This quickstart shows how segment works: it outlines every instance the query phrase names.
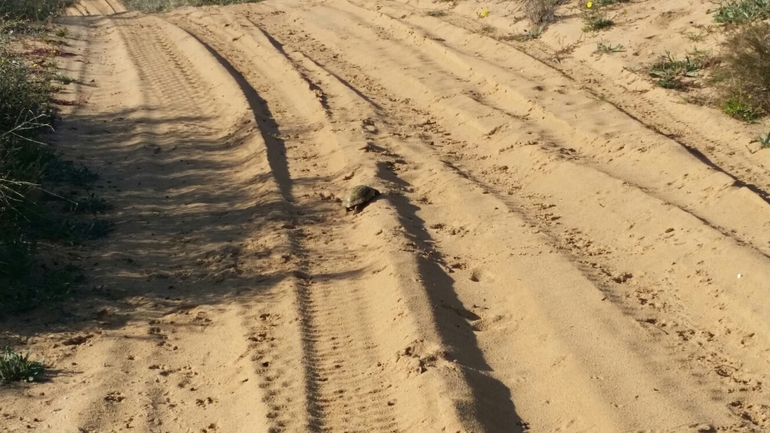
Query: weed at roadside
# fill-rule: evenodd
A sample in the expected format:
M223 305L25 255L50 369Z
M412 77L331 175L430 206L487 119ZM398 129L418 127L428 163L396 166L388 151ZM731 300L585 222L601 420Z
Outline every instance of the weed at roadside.
M765 149L770 148L770 132L766 132L768 133L761 134L755 141L760 143L760 148Z
M0 3L0 17L4 17L5 20L13 20L36 21L41 22L57 16L61 8L69 6L73 4L75 0L2 0Z
M178 7L191 6L206 6L239 4L250 3L255 3L262 0L123 0L124 6L130 9L138 10L146 12L158 12L167 11Z
M605 44L602 42L598 42L597 47L593 54L601 56L603 54L610 54L624 51L624 47L619 44L614 46Z
M45 35L54 30L38 22L20 21L35 19L36 16L24 16L23 3L0 0L0 8L21 7L10 15L17 17L16 21L0 20L0 308L1 312L27 310L48 302L64 298L84 278L79 268L54 260L47 254L43 258L37 250L42 240L68 245L73 245L108 234L112 224L105 220L89 216L104 210L106 204L93 194L81 200L77 198L66 199L53 191L57 188L77 189L90 189L97 176L85 167L63 160L51 147L43 142L45 133L51 129L55 119L52 96L58 90L55 81L70 81L65 77L57 73L56 64L50 59L59 52L51 47L37 49L23 54L9 47L19 47L19 38L34 39L36 43L45 43ZM60 200L77 203L73 212L56 203Z
M736 0L732 1L722 2L714 15L714 21L721 24L741 24L770 18L770 0Z
M536 39L540 37L542 32L542 27L538 27L530 31L526 30L522 33L514 34L509 34L496 37L496 39L503 41L508 41L525 42Z
M585 24L583 28L585 32L593 31L593 32L607 29L615 24L614 20L606 15L602 10L601 6L592 1L585 3L585 7L582 12L583 19Z
M682 35L686 37L689 40L693 42L700 43L705 41L707 36L709 35L709 32L707 31L700 33L698 33L687 31L683 32L682 31Z
M749 123L751 123L757 120L763 116L763 111L751 103L750 98L741 92L736 92L725 99L720 106L723 112L728 115L739 120Z
M700 76L700 70L704 68L710 64L711 58L708 52L694 50L686 55L685 58L680 60L667 51L665 55L660 55L657 61L649 68L649 74L655 81L658 86L669 89L683 90L690 84L684 79L691 78L695 78Z
M480 30L480 33L487 36L495 34L497 30L494 26L488 25L483 25Z
M24 381L31 382L37 379L44 371L44 366L42 362L29 360L30 353L23 355L12 350L6 347L3 354L0 357L0 384L5 384L16 381Z
M441 17L446 15L447 13L446 11L438 9L434 10L431 10L427 12L426 13L427 16L436 17Z
M596 0L592 2L595 6L604 7L602 6L607 6L619 3L628 3L631 1L629 0Z

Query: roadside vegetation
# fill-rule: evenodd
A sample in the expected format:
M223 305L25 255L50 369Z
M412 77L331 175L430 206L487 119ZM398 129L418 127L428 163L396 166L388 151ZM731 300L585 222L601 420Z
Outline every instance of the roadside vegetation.
M770 21L770 0L736 0L722 2L716 9L712 10L714 22L721 26L725 34L718 53L714 55L700 51L689 52L681 58L669 53L662 54L654 64L647 68L647 72L657 85L664 88L685 91L692 87L694 83L711 85L717 92L710 100L710 105L718 106L725 114L742 121L752 123L770 114ZM695 42L703 41L702 35L686 35ZM769 142L765 136L761 141L766 148ZM703 77L706 70L708 77Z
M584 22L583 32L595 32L607 29L615 25L614 18L609 16L604 10L605 6L610 5L615 2L609 2L599 3L601 2L587 1L582 11L582 15Z
M60 84L73 81L59 74L56 59L66 48L66 31L53 26L50 21L67 2L55 0L2 0L0 4L0 93L0 313L27 310L66 297L83 277L78 267L60 258L62 249L106 235L111 224L96 215L107 210L107 204L90 191L97 175L84 166L63 159L62 155L46 142L46 134L52 133L56 122L56 105L66 103L53 98ZM22 365L25 361L5 353L0 370L9 365Z
M741 24L770 18L770 0L731 0L722 2L714 15L714 19L717 23L724 24Z
M721 3L714 15L715 22L723 25L727 34L721 46L720 63L714 75L719 91L719 106L725 114L748 123L752 123L770 114L770 21L770 0L734 0ZM763 149L770 148L770 132L766 132L755 139Z
M683 58L679 58L668 52L659 56L657 61L649 68L649 74L655 81L658 86L669 89L684 90L692 86L697 78L701 77L701 71L712 64L714 60L710 53L705 51L694 50L687 53Z
M744 24L728 30L728 34L722 46L721 64L716 73L721 92L721 108L727 115L749 122L754 121L770 113L770 23L761 21Z
M31 360L29 351L24 356L20 353L16 352L9 348L5 348L0 354L0 385L21 381L30 382L37 381L44 371L44 366L42 362Z
M127 8L147 12L158 12L170 10L174 8L188 6L226 5L234 4L253 3L261 1L259 0L122 0L123 5Z
M560 5L564 3L564 0L524 0L523 8L526 18L536 27L540 27L542 28L552 23L556 20L556 8Z

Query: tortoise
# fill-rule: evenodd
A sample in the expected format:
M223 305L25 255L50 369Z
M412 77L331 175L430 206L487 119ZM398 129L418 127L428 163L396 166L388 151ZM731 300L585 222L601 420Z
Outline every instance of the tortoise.
M358 185L349 189L346 193L343 199L343 204L346 209L346 212L354 208L354 213L358 213L367 203L380 194L378 190L366 185Z

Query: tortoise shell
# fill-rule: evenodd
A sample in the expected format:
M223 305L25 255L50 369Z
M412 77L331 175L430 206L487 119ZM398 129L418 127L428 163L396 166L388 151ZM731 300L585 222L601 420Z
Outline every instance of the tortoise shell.
M343 205L348 210L354 208L358 211L365 204L381 193L377 190L367 185L358 185L349 189L346 193L343 199Z

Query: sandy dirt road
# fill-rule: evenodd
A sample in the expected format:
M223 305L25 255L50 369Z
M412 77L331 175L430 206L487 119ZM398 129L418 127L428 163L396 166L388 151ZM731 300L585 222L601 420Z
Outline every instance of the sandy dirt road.
M6 325L5 337L28 344L53 366L49 382L0 391L5 431L106 432L757 432L770 430L770 400L766 386L770 345L770 210L763 161L736 151L735 137L746 132L713 121L699 109L654 102L649 93L632 92L579 62L548 63L547 47L521 48L474 32L459 19L426 16L421 2L345 0L274 1L227 7L186 8L155 16L125 11L116 0L80 1L64 19L76 56L63 66L78 82L64 96L85 102L67 112L56 136L59 147L101 172L100 191L112 204L117 228L110 238L77 254L93 288L56 314L41 312ZM338 200L349 186L368 183L384 193L358 214L346 214Z

